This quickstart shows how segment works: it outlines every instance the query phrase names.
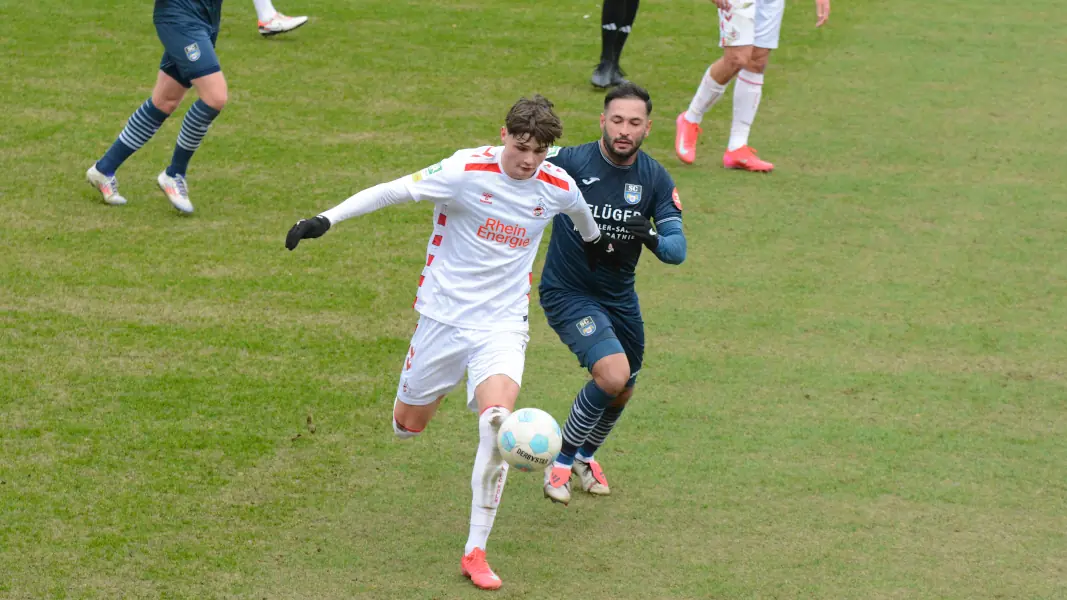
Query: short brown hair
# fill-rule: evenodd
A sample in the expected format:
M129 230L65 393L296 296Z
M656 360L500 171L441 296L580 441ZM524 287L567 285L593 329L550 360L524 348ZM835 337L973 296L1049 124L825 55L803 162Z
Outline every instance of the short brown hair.
M528 136L537 141L540 147L549 147L564 134L561 120L552 110L553 104L546 98L537 93L532 99L522 98L513 105L507 114L505 125L507 132L515 137L523 137Z

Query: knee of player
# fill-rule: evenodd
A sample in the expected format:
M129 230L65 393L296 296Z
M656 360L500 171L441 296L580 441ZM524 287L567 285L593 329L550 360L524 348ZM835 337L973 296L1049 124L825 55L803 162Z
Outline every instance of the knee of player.
M213 90L210 94L202 95L201 98L206 104L217 111L220 111L224 108L228 101L228 90L224 88L220 90Z
M594 379L598 387L610 396L615 397L623 393L630 376L629 368L625 366L608 369L605 369L595 374Z
M764 57L754 57L748 61L748 62L743 69L753 73L763 74L765 70L768 62L767 57L763 56Z
M730 70L735 74L740 71L747 68L751 61L751 52L736 51L727 53L724 57L726 63Z
M168 115L173 114L175 110L179 107L182 100L181 96L176 98L152 95L152 104L159 110Z
M423 429L410 429L398 422L394 416L392 419L392 424L394 433L398 439L410 439L422 433Z

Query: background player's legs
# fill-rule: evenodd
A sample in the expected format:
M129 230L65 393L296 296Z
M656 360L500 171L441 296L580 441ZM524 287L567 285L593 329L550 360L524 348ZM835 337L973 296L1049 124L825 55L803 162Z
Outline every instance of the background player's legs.
M721 99L726 87L750 61L753 50L752 46L729 46L724 48L723 56L709 66L685 114L685 118L692 123L700 123L705 112Z
M214 119L218 116L228 100L228 90L226 81L221 70L192 80L192 85L196 87L199 98L188 110L183 120L170 165L157 178L158 184L174 207L185 213L191 213L194 209L190 199L185 177L190 160L200 145Z
M493 374L477 385L474 394L479 414L479 442L471 477L472 499L469 535L465 546L462 568L476 586L485 589L494 589L500 587L501 581L489 567L485 557L485 550L506 482L508 467L499 450L497 438L501 424L512 413L519 391L519 384L506 374Z
M622 71L619 67L619 58L635 20L640 0L604 0L602 4L601 30L602 46L600 61L591 79L594 86L603 87L617 85L623 81Z
M260 33L265 36L270 36L293 30L301 26L307 22L308 17L304 16L291 17L284 15L277 11L273 5L271 0L254 0L254 3L258 19L258 28Z
M728 146L728 150L732 151L747 145L750 128L755 118L761 98L764 73L769 57L770 49L758 48L752 48L748 59L744 64L744 68L737 73L738 80L734 89L734 109L730 140Z
M196 88L199 98L190 108L184 117L170 166L166 170L168 176L185 175L190 160L206 135L209 127L227 103L228 97L228 89L226 80L221 71L192 80L192 84Z
M614 47L613 51L616 76L612 83L616 85L622 82L623 73L621 67L621 54L635 21L639 6L639 0L628 0L625 4L623 17L614 40Z
M729 82L749 63L753 48L750 44L741 46L724 46L723 56L709 66L702 79L697 91L692 99L688 108L676 121L676 153L683 162L692 163L695 159L696 144L701 130L699 126L705 113L721 99Z
M160 70L151 96L132 115L116 140L105 154L87 172L88 181L101 192L106 203L116 205L125 204L125 199L119 195L115 173L125 160L142 147L159 129L168 116L175 110L183 98L186 90L181 84Z

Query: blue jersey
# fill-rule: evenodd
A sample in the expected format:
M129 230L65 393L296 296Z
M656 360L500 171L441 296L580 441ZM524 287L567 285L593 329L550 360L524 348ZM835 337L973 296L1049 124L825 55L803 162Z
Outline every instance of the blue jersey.
M223 0L155 0L153 19L154 23L181 24L191 23L206 25L213 31L217 33L221 19L221 9Z
M600 268L590 274L584 254L583 241L569 218L561 214L554 217L553 228L539 289L543 303L553 302L560 292L576 292L589 295L611 304L637 307L637 301L634 285L634 274L643 245L622 227L622 223L638 213L654 221L657 228L673 221L680 228L682 213L674 182L664 167L643 151L638 151L637 160L630 166L617 166L603 155L599 141L550 151L547 160L564 169L577 182L602 232L612 238L612 248L619 258L620 269Z

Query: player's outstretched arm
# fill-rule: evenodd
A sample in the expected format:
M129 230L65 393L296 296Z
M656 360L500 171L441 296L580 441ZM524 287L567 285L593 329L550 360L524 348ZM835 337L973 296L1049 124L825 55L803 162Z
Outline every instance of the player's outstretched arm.
M391 182L380 184L357 193L338 205L313 218L300 220L290 229L286 237L286 248L291 251L296 248L300 240L321 237L330 229L331 225L349 218L369 213L389 205L413 200L405 182L409 179L409 175Z

